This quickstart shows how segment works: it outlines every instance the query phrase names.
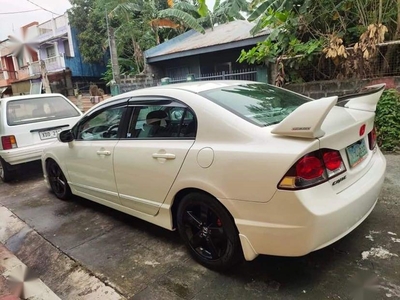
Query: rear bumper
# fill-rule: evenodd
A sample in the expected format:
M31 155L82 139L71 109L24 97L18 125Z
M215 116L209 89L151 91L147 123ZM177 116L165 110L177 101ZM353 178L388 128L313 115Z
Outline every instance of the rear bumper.
M278 190L272 199L268 203L257 204L248 202L239 204L229 201L228 208L242 215L234 218L239 232L243 250L247 260L252 260L259 254L264 254L284 256L301 256L332 244L356 228L372 211L375 205L383 184L386 167L386 161L379 149L374 155L374 161L368 172L359 180L338 194L334 192L329 182L309 189L294 192Z
M47 143L43 143L36 145L26 147L7 150L0 150L0 156L8 163L12 165L16 165L24 163L33 161L40 160L44 149L56 141L53 140Z

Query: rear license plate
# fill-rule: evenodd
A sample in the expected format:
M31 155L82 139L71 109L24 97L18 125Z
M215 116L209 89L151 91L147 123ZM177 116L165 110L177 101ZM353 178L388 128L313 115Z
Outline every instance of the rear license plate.
M351 145L346 148L346 151L350 166L352 168L356 166L364 160L368 154L366 146L364 139L361 140Z
M52 138L56 138L58 133L62 131L62 128L57 128L59 129L55 129L46 131L40 131L39 134L41 140L52 139Z

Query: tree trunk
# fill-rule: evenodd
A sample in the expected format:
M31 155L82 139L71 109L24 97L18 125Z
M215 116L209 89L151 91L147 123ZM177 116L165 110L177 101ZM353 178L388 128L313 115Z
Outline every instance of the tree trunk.
M140 46L132 36L132 45L134 52L134 56L137 68L138 68L138 72L141 73L143 70L144 65L143 60L143 53L141 48L140 47Z
M154 34L155 32L156 44L159 45L160 43L160 38L159 33L158 26L156 26L153 28Z

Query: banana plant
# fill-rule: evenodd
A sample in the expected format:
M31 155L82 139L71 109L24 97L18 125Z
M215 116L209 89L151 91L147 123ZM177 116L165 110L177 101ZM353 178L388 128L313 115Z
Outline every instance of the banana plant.
M235 20L243 20L245 19L242 14L242 12L248 12L249 6L246 0L225 0L227 1L216 0L212 9L212 10L209 9L205 1L206 0L198 0L198 12L200 15L199 22L205 26L213 28L214 24L220 24L228 22Z

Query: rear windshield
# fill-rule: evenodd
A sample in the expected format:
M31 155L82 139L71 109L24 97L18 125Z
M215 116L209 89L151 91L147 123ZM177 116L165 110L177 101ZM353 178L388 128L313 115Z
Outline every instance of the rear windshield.
M250 122L260 126L266 126L276 124L280 122L293 111L298 107L306 102L310 101L310 99L287 90L266 84L258 83L252 84L245 84L210 90L200 93L203 96Z
M7 105L7 121L8 125L17 125L40 122L59 119L80 116L79 112L67 101L63 98L58 96L51 96L53 97L37 98L33 98L9 101Z

